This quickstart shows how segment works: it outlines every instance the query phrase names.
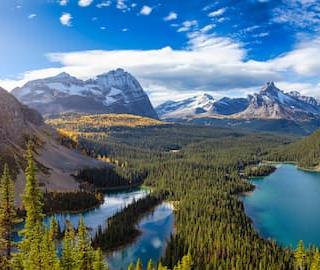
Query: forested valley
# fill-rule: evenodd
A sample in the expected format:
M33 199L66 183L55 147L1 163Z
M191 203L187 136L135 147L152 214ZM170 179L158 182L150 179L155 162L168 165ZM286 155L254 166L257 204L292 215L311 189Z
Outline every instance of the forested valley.
M296 250L281 247L272 241L261 238L254 228L250 220L245 214L241 197L243 193L253 190L254 186L243 177L268 173L274 169L271 165L257 171L253 170L259 163L293 142L294 138L271 134L253 134L248 132L192 126L167 125L146 127L117 127L102 131L101 140L97 139L97 131L88 127L87 132L74 138L66 137L66 132L62 133L60 141L67 146L84 152L90 156L108 161L123 179L128 179L132 176L141 175L141 181L152 189L154 194L164 194L162 198L175 203L175 232L171 237L160 263L150 262L147 269L202 270L229 270L282 269L286 270L307 269L320 269L319 251L315 248L305 248L300 241ZM57 256L53 230L56 226L54 221L49 229L42 226L43 212L43 200L30 166L34 166L30 160L26 173L28 182L24 201L26 213L26 226L23 232L25 239L18 246L19 252L15 254L7 253L8 249L3 248L2 264L17 269L106 269L100 249L94 250L83 221L75 231L69 226L64 233L64 246L61 256ZM134 226L139 216L137 209L151 210L158 202L159 198L149 200L153 202L147 205L142 201L135 202L109 220L110 231L101 229L93 243L94 248L110 249L125 242L129 236L138 234ZM8 237L11 221L5 219L1 213L14 213L12 203L1 205L0 221L7 225L0 227L8 229L0 232L4 243L10 243ZM2 181L1 201L10 193L6 185L9 172L5 171ZM97 178L85 181L103 188L103 179L97 171ZM129 269L143 269L140 260L129 266ZM78 129L76 125L68 130L70 134ZM64 264L64 256L68 256L68 265ZM125 228L123 223L127 223L130 218L129 226ZM60 128L64 125L59 122ZM89 135L94 133L94 138Z
M249 219L244 212L243 205L239 197L242 193L252 190L253 186L242 177L268 174L274 170L274 166L265 166L256 171L253 167L262 161L273 151L277 151L279 147L285 147L297 138L278 136L271 134L253 134L239 131L175 125L175 126L159 126L143 128L127 128L121 127L109 128L103 140L90 139L90 135L80 136L72 142L72 147L85 151L95 157L102 156L110 160L116 161L126 170L137 170L149 173L144 183L155 190L167 193L167 199L176 202L176 234L172 236L163 258L162 263L172 268L188 251L193 259L193 269L301 269L301 263L297 263L297 257L302 258L302 265L307 269L318 255L316 248L302 252L300 256L296 256L292 250L280 247L274 242L262 239L255 231ZM75 132L78 127L68 125L68 132ZM87 132L95 132L94 127Z

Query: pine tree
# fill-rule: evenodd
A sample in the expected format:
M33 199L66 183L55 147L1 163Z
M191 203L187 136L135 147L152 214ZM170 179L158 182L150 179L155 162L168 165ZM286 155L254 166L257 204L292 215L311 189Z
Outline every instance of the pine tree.
M38 185L35 174L36 170L32 152L32 146L29 142L27 152L27 167L25 172L26 180L26 184L25 191L23 197L23 204L26 211L26 215L25 226L22 232L23 240L19 244L20 252L15 256L14 261L18 260L21 262L14 262L14 265L23 265L25 270L34 270L41 269L42 264L41 259L42 243L44 231L43 225L42 223L44 215L43 214L43 200L42 193Z
M295 259L295 263L297 267L298 270L304 270L305 264L306 254L303 242L301 239L298 244L297 248L294 254Z
M73 227L73 226L70 221L67 221L66 224L65 234L64 237L62 254L61 261L62 268L65 270L73 270L76 266L77 259L76 256L76 246L75 233Z
M310 268L310 270L319 270L320 268L320 254L319 250L316 250L313 256Z
M143 268L142 262L141 262L140 258L138 258L135 268L135 270L142 270Z
M157 270L168 270L168 268L167 267L162 265L161 262L158 264L158 266Z
M147 266L147 270L155 270L153 263L154 262L150 259L148 262Z
M187 254L189 255L184 256L181 261L181 270L191 270L192 264L192 259L190 253Z
M95 252L94 260L93 265L93 270L106 270L108 269L104 262L103 254L102 253L101 249L97 249Z
M1 269L10 269L11 249L11 234L13 225L13 221L15 217L14 202L14 185L11 179L9 171L7 164L5 164L3 174L0 181L0 253L6 255L3 259L3 263L0 264Z
M56 245L51 233L53 229L50 225L50 229L45 231L43 235L42 241L41 256L41 261L42 269L53 270L60 270L60 262L57 253Z
M128 270L134 270L135 268L134 264L132 263L130 263L129 267L128 265Z
M91 270L93 262L93 250L91 246L91 242L87 232L87 230L85 226L83 217L81 217L79 222L77 238L77 249L76 247L77 253L77 257L76 268L74 269L81 270Z

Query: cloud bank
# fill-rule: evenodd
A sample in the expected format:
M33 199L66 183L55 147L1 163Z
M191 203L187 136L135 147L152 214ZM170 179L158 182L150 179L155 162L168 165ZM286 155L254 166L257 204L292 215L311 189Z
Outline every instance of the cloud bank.
M61 67L35 70L29 71L23 74L16 80L0 80L0 85L9 90L17 86L21 86L29 80L53 76L63 71L83 79L87 79L107 71L121 67L130 72L139 79L143 86L148 92L154 105L169 98L188 96L196 92L208 92L216 95L244 95L256 90L267 81L277 81L284 90L298 90L304 93L319 96L320 86L320 58L315 56L320 55L320 38L300 43L295 49L285 54L265 62L252 60L246 60L246 51L240 44L230 39L207 34L206 29L190 33L189 38L188 48L181 50L177 50L167 47L155 50L96 50L62 53L51 53L47 55L48 59Z

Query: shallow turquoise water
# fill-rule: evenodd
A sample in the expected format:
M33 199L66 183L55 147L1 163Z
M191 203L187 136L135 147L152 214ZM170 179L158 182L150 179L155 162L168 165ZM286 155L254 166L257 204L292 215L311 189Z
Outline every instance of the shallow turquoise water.
M251 181L256 185L256 189L250 194L244 197L243 200L246 213L252 220L255 228L264 238L271 238L283 246L296 247L298 240L303 240L306 245L313 244L320 247L320 173L307 172L297 169L296 166L288 164L281 164L275 172L268 176L261 179L255 179Z

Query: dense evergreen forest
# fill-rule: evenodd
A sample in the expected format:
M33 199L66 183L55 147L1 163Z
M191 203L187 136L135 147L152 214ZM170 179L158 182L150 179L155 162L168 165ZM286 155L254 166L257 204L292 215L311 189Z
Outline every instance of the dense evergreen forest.
M297 162L298 166L307 169L312 169L319 170L320 162L320 129L309 136L292 144L287 145L274 150L268 156L267 154L267 159L275 161L282 161Z
M246 166L243 175L246 177L259 177L266 176L270 174L276 170L276 167L271 165L260 165L256 166Z
M44 208L43 206L44 213L49 214L60 212L78 212L90 209L99 206L104 200L104 195L100 193L97 193L85 191L76 191L74 192L45 192L43 198L44 196Z
M109 129L108 135L101 140L93 139L86 135L74 141L72 146L85 151L93 156L103 156L113 160L117 160L119 164L125 164L125 168L149 172L145 183L158 191L165 192L168 199L177 202L176 221L177 233L171 237L162 263L170 268L174 267L183 256L189 252L193 259L193 269L197 270L210 269L243 270L254 269L300 269L293 254L292 250L281 248L273 242L262 239L255 231L249 219L245 214L239 195L253 188L249 182L241 178L241 172L245 171L247 166L252 166L259 163L271 150L291 142L292 138L267 134L252 134L238 131L191 126L156 126L158 127ZM304 266L309 263L305 259ZM77 128L68 126L73 130Z

